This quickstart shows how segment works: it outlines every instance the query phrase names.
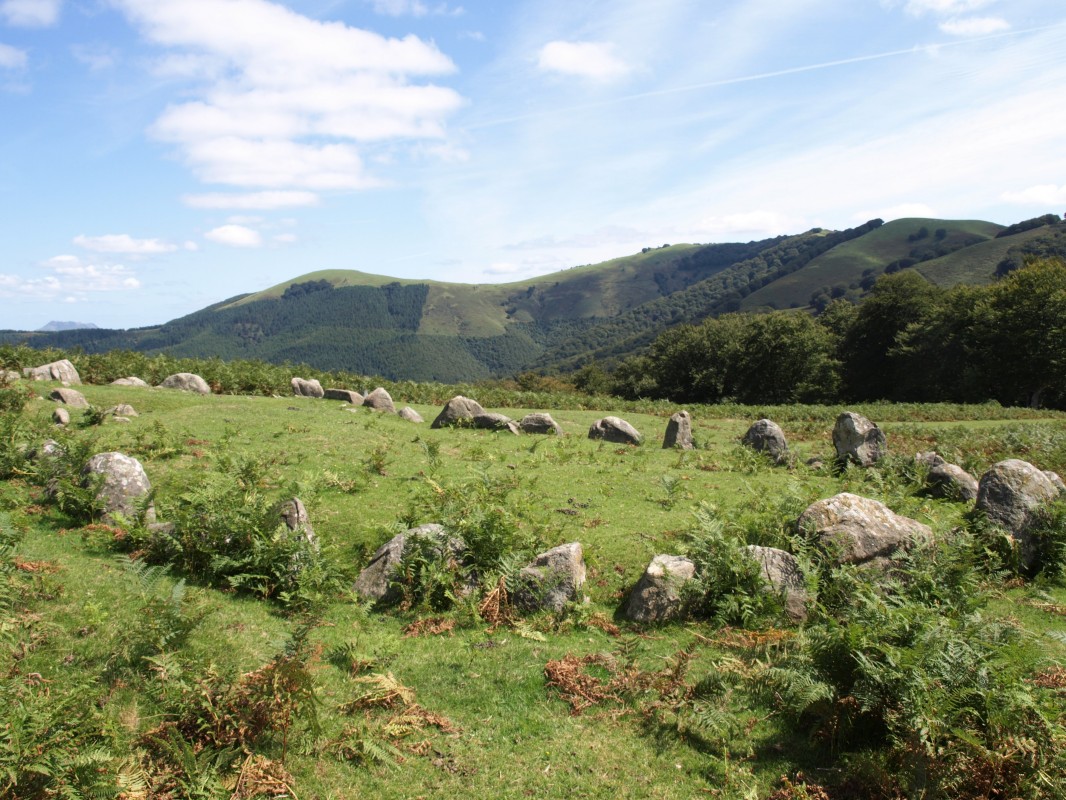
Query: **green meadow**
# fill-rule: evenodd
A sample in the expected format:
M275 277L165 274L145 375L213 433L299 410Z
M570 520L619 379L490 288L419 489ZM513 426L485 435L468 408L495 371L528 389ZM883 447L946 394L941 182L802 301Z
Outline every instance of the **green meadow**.
M522 409L527 393L476 398L516 419L531 411L549 411L566 432L560 437L429 427L441 405L420 388L393 398L424 416L423 424L333 401L284 396L196 395L157 389L85 384L90 411L75 411L66 431L50 426L53 403L38 397L4 411L5 480L0 485L3 575L0 674L5 709L0 724L0 797L251 798L587 797L591 798L1060 797L1066 777L1065 513L1054 507L1047 520L1048 566L1035 576L1015 570L1008 547L961 503L929 498L913 454L933 449L975 474L1011 456L1066 475L1066 415L987 407L859 406L885 430L892 456L875 468L834 471L831 431L837 408L692 407L696 450L661 448L670 406L590 398ZM858 572L829 567L794 526L808 504L844 490L873 498L933 529L937 545L915 554L887 588ZM454 565L412 564L400 607L372 608L350 586L376 549L398 532L428 522L494 535L496 572L471 593L460 591ZM294 495L305 502L321 548L296 576L227 564L217 552L193 557L187 531L256 524L262 511ZM157 518L176 523L183 551L166 550L134 519L106 525L76 479L77 457L116 450L140 459L152 483ZM703 582L691 618L655 628L632 625L616 614L651 558L658 553L702 553L720 583ZM519 615L498 591L534 553L574 540L582 544L588 570L583 599L558 614ZM806 624L790 624L772 598L747 596L736 552L744 543L779 547L800 554L814 598ZM795 459L781 468L738 444L749 424L770 412L783 426ZM646 437L640 448L590 440L588 426L607 413L625 417ZM22 453L49 435L68 453L49 468ZM125 424L97 411L129 402L139 414Z

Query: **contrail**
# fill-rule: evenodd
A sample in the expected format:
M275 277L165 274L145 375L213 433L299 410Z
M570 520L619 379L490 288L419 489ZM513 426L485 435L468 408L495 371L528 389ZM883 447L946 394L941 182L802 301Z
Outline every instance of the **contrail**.
M737 77L640 92L580 105L558 108L468 125L466 129L475 130L505 125L526 120L608 106L646 98L657 97L764 80L860 63L899 57L927 51L933 51L1043 31L1061 27L1065 24L1061 22L1043 26L999 33L979 37L926 45L915 45L908 48L836 60Z

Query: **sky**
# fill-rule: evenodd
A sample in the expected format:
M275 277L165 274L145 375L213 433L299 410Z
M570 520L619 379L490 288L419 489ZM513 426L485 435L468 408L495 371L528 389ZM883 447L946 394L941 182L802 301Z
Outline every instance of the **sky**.
M124 329L159 324L239 294L254 292L316 270L348 269L403 278L486 283L517 281L670 243L740 241L912 216L1011 222L1066 209L1066 2L1053 0L0 0L0 329L34 330L55 319Z

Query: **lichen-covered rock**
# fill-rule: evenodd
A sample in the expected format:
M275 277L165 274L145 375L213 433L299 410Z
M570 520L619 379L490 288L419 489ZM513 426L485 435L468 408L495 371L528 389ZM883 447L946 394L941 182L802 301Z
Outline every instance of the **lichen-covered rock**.
M691 415L686 411L681 411L672 415L668 422L663 442L663 449L671 449L692 450L695 446L692 434L692 424Z
M120 378L111 382L111 385L133 386L138 387L148 387L149 385L147 382L140 378L135 376L128 376L130 377Z
M837 418L833 431L833 441L838 460L842 463L851 462L863 467L870 467L887 454L887 444L884 434L878 426L862 415L852 412L844 412Z
M523 433L534 434L547 434L562 435L563 431L560 425L552 418L550 414L542 412L527 414L518 424L520 429Z
M69 413L65 408L59 407L54 410L52 414L52 419L55 424L62 427L65 427L70 424L71 418Z
M210 387L204 379L198 375L191 373L176 373L165 378L160 385L161 388L192 392L203 395L210 394L211 390Z
M384 605L397 602L402 598L398 588L392 584L393 577L407 547L416 537L426 543L439 555L448 555L458 560L466 549L462 540L448 534L443 526L431 523L419 526L397 535L377 550L366 567L360 573L354 585L355 590L364 598L377 601Z
M931 494L938 497L969 502L975 501L978 494L978 483L976 479L962 468L954 464L943 462L930 468L927 475L927 485Z
M682 594L684 585L695 579L695 563L678 555L660 554L654 557L631 592L623 610L623 616L632 621L642 623L658 623L675 619L681 615L683 599Z
M631 424L620 418L613 416L609 416L596 421L590 428L588 438L594 440L601 440L614 443L638 445L643 441L643 437Z
M400 418L413 423L423 423L424 421L420 414L409 406L402 409L397 413Z
M73 364L66 358L40 366L23 369L23 376L30 380L39 381L57 381L69 384L81 384L80 376Z
M360 392L344 389L332 388L324 389L324 399L337 400L349 403L352 406L358 407L364 405L364 397Z
M122 403L108 409L106 413L114 417L131 418L140 416L131 404Z
M90 405L82 393L76 390L64 387L54 389L50 394L49 398L54 401L64 404L72 408L89 408Z
M436 429L465 424L472 424L475 417L486 413L485 409L475 400L458 395L448 401L431 424L431 428Z
M87 487L94 475L102 476L96 495L104 521L111 523L116 521L116 514L130 521L137 517L140 505L151 492L151 485L141 463L136 459L118 452L95 454L82 469L83 481ZM155 522L155 510L149 505L146 514L147 521Z
M396 413L395 405L391 396L388 391L381 387L376 388L365 397L363 405L368 408L385 413Z
M786 614L794 621L804 621L807 616L808 595L804 578L796 558L788 552L775 548L748 545L746 549L761 565L763 578L772 591L780 593L782 597Z
M932 541L932 532L929 527L912 519L897 515L880 502L849 493L842 493L810 505L799 518L798 523L801 530L809 532L836 557L838 563L867 564L884 567L889 566L894 558L917 544Z
M789 453L787 441L783 431L774 421L765 418L757 421L751 425L741 440L742 444L759 452L765 453L777 465L788 463Z
M521 570L518 577L519 587L512 597L516 607L528 612L546 610L556 612L562 611L566 603L577 598L579 590L585 581L586 571L581 543L573 542L559 546L540 554L527 566Z
M1030 463L1017 459L1009 459L993 465L980 479L975 507L985 512L989 520L1007 530L1018 543L1020 559L1027 568L1037 565L1038 549L1030 530L1043 508L1058 497L1060 491L1045 473Z
M317 379L305 379L298 377L293 377L290 382L291 387L294 395L297 396L313 398L323 398L325 393L320 383Z

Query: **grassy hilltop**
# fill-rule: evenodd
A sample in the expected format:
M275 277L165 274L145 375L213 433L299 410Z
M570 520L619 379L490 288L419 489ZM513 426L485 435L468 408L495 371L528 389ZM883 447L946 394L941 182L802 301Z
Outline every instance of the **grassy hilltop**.
M0 524L3 721L0 725L0 797L102 796L189 797L765 797L997 796L1053 797L1066 780L1062 571L1066 552L1036 579L1013 576L997 538L969 516L965 505L923 495L912 453L932 449L976 473L1012 455L1066 472L1066 420L1061 413L991 407L875 406L859 408L882 425L894 456L874 469L839 472L805 465L809 457L830 460L833 408L693 407L696 451L665 451L658 445L671 407L584 397L492 397L511 416L548 409L565 430L564 437L523 436L467 429L437 430L341 403L292 397L194 396L152 388L80 386L91 404L66 432L49 426L53 404L3 389ZM908 562L906 578L883 592L860 571L825 569L792 524L807 504L842 491L866 495L932 527L938 545ZM465 535L498 570L469 596L445 564L411 561L401 607L372 611L349 591L373 550L401 529L438 521ZM113 449L139 458L152 481L158 517L176 524L172 546L132 524L101 525L78 482L81 459ZM693 620L644 629L614 615L654 553L688 553L712 573ZM580 540L588 566L587 601L557 614L510 614L496 583L541 549ZM800 554L818 599L805 626L790 625L771 596L748 593L740 546L775 545ZM792 468L777 468L737 444L748 423L768 413L782 422L797 460ZM276 536L273 504L295 494L306 502L322 552L293 550ZM591 421L619 412L648 437L641 448L588 441ZM433 419L445 388L390 383L396 402ZM27 462L20 448L46 435L57 438L67 457ZM130 402L140 415L123 425L95 411ZM227 552L225 541L245 535L250 547ZM1061 512L1055 541L1066 544Z

